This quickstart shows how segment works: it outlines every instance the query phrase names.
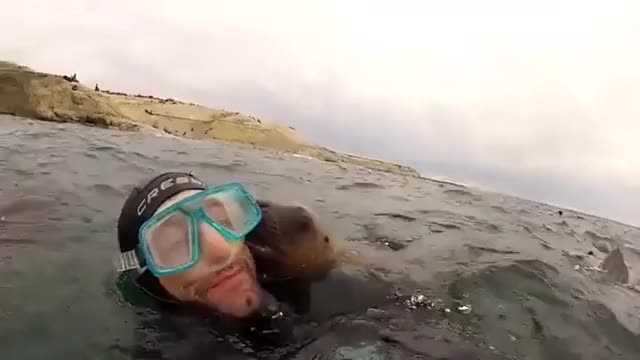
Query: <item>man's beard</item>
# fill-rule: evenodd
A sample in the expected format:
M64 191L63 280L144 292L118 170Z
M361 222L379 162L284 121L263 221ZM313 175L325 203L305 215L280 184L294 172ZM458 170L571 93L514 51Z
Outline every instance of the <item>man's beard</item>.
M284 303L279 302L273 295L262 287L257 277L253 257L246 245L237 255L245 261L251 274L251 279L258 292L259 305L249 316L237 317L222 311L214 305L201 301L190 301L182 302L181 308L190 315L198 317L207 323L206 325L214 332L221 336L227 335L234 336L239 336L251 342L252 346L264 347L283 346L289 343L296 343L293 324L296 317L290 307Z

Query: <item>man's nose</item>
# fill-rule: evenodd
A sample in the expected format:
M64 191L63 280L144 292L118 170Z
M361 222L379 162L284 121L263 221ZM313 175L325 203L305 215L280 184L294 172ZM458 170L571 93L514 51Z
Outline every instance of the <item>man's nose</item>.
M200 222L199 227L199 238L200 242L201 258L205 259L210 263L219 263L224 262L229 259L229 257L233 255L233 245L226 240L217 230L204 222Z

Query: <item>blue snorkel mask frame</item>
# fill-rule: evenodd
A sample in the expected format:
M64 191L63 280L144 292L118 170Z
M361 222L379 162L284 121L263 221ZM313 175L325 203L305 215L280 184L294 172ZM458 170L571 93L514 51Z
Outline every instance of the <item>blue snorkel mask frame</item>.
M246 235L256 227L262 219L262 212L256 200L250 195L241 183L230 183L219 186L208 188L181 200L160 211L143 223L138 232L139 241L137 247L130 251L119 254L116 260L116 267L119 272L136 269L142 272L147 269L157 277L174 275L188 270L200 261L200 242L198 226L201 222L206 224L213 228L229 242L243 242ZM147 237L150 230L168 217L178 212L182 214L188 219L190 258L185 264L167 269L162 268L155 263ZM245 224L241 232L233 232L217 222L207 215L201 204L201 200L206 197L217 193L237 190L251 206L245 211L252 211L247 217L252 220L249 224Z

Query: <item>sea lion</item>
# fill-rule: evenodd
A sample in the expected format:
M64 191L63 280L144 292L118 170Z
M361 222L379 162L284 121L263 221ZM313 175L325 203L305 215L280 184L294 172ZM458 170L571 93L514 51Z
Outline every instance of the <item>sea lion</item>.
M318 281L323 279L329 273L336 263L336 254L329 236L319 222L316 214L307 207L300 205L288 205L259 200L258 203L262 211L263 218L259 225L251 232L247 236L245 241L254 258L258 272L265 281L276 280L289 280Z

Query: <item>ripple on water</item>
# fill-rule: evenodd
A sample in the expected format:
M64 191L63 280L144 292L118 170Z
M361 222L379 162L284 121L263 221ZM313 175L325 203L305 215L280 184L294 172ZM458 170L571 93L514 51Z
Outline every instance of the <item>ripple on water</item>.
M459 214L445 210L435 209L418 209L413 211L413 213L421 214L422 223L433 233L443 233L449 230L457 230L455 231L463 230L464 222L464 218Z
M502 214L509 214L510 212L502 206L496 205L491 206L492 209Z
M404 202L410 202L411 200L410 198L406 196L396 195L389 195L388 198L394 200Z
M474 196L474 194L467 190L461 189L448 189L444 191L444 193L452 195L464 196L467 197Z
M15 219L21 219L30 218L37 221L40 217L33 215L29 215L32 213L36 213L52 205L54 201L49 197L45 197L37 195L31 195L15 193L4 192L2 199L3 200L0 204L0 216L5 214L9 217Z
M0 304L3 326L10 333L9 348L0 347L0 358L30 358L31 350L49 354L51 358L104 356L104 349L111 349L114 357L199 358L204 354L224 354L231 358L277 358L278 353L304 358L332 359L364 356L406 359L456 358L489 359L493 353L476 355L491 346L509 359L639 359L638 337L626 329L638 329L638 294L621 286L597 281L574 270L560 254L565 248L587 254L592 244L614 247L614 241L639 247L640 231L630 227L589 216L579 217L568 211L559 219L555 208L505 196L488 195L470 188L427 180L409 179L314 161L214 143L154 137L75 126L35 122L9 121L0 116L0 182L0 258ZM171 313L148 315L154 311L133 309L104 295L106 286L97 280L112 274L111 255L116 249L115 220L126 195L139 182L163 170L190 169L210 184L234 179L248 183L261 196L321 204L327 215L323 220L354 242L345 244L370 258L344 265L325 282L312 285L297 305L310 309L298 322L309 344L294 355L289 345L265 352L249 343L239 341L196 319L185 320ZM396 288L437 293L450 289L453 304L471 304L470 314L435 312L422 308L412 310L388 297ZM624 254L633 283L640 258L629 251ZM531 253L533 237L547 250ZM456 351L466 345L474 354ZM513 261L535 255L538 260ZM93 331L86 324L99 324ZM596 253L584 259L603 257ZM557 269L545 264L561 264ZM624 317L627 328L619 325ZM407 279L419 279L419 285Z
M408 215L396 213L375 213L372 215L376 216L380 216L387 217L392 219L396 219L408 222L411 222L416 221L416 218Z
M491 253L496 254L518 254L521 252L512 250L504 249L498 249L490 247L473 245L469 244L464 245L470 249L474 251Z
M123 189L119 189L109 184L103 183L96 183L89 187L90 191L95 191L96 195L109 196L121 197L127 194Z
M521 228L529 235L533 238L537 240L542 247L546 250L554 250L555 248L550 245L548 241L543 238L535 233L529 226L523 224L519 224L517 225Z
M97 153L103 152L107 152L123 154L125 153L122 149L116 146L112 145L92 145L88 147L88 150L92 152L99 152Z
M445 194L456 200L466 202L472 202L481 201L482 197L471 192L467 190L459 189L448 189L444 191L444 195Z
M423 215L427 215L431 218L435 217L442 218L455 218L459 216L458 214L450 211L439 209L419 209L414 211Z
M613 239L609 237L600 235L593 231L588 230L583 233L583 235L585 238L592 242L593 246L603 253L610 253L613 248L617 247L617 242Z
M16 168L10 171L15 175L19 177L29 177L35 174L34 173L34 172L30 170L18 168Z
M503 232L501 228L497 225L486 220L470 215L465 215L463 218L467 223L475 227L478 231L488 233L495 234Z
M427 227L433 232L439 233L444 232L447 230L462 230L462 227L458 225L452 223L448 223L432 221L428 221L427 223Z
M403 250L413 242L417 240L421 239L420 232L408 232L401 235L396 229L376 223L366 223L361 225L362 230L359 234L346 236L346 241L352 241L365 242L386 249L394 251ZM409 234L414 233L413 237Z
M354 183L340 185L335 188L338 190L342 190L361 189L381 189L385 187L381 185L376 183L370 182L352 182Z
M214 170L218 171L233 172L247 165L241 161L235 160L229 163L205 162L198 162L190 165L196 168L201 168Z
M621 358L632 359L640 355L639 337L629 331L615 319L611 311L602 304L579 301L583 297L574 294L585 293L576 288L573 292L570 284L557 284L559 272L551 266L538 260L516 261L508 266L494 266L459 279L450 285L449 290L452 297L466 303L472 304L474 315L468 319L470 326L487 336L489 342L504 352L533 359L594 359L607 358L615 354L626 354ZM586 338L578 336L579 332L586 330L590 335Z

